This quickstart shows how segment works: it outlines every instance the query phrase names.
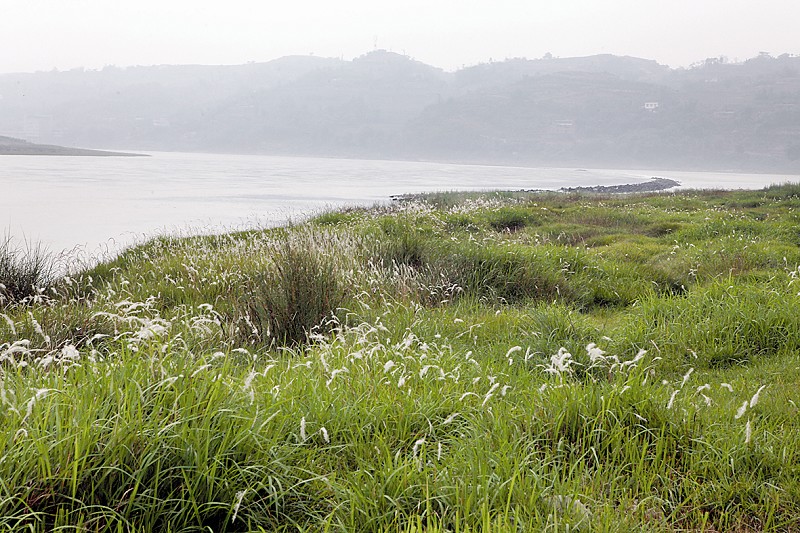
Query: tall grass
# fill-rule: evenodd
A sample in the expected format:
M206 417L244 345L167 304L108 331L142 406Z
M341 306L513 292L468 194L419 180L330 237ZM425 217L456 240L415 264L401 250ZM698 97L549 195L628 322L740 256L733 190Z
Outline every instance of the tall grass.
M252 327L251 334L256 338L268 344L276 342L280 345L293 345L305 342L314 329L325 328L324 320L332 317L345 303L351 291L348 282L348 270L352 268L347 255L353 248L352 243L333 233L300 231L280 234L269 249L270 259L266 269L253 275L241 303L246 310L247 323Z
M0 307L4 307L13 303L18 303L47 291L56 278L55 258L40 244L32 244L28 243L22 248L16 246L10 235L6 235L0 242Z
M475 531L794 531L800 529L800 386L800 269L791 231L796 198L791 190L591 199L584 195L438 195L434 201L352 212L289 228L188 239L159 239L130 250L114 260L51 282L47 298L24 297L0 314L0 531Z

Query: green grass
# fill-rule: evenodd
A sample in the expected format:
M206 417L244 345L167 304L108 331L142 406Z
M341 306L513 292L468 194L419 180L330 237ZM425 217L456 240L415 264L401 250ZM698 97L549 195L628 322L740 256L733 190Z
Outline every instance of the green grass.
M161 238L126 251L111 261L61 277L40 276L30 283L33 295L4 298L0 326L0 531L401 531L406 532L553 531L800 531L800 247L797 184L757 191L700 191L619 197L542 193L441 193L388 206L326 213L304 224L271 230L179 239ZM6 245L7 264L27 264Z

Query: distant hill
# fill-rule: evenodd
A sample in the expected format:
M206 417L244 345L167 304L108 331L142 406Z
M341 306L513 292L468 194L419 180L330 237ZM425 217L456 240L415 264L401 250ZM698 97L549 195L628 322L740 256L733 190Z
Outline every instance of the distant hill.
M0 155L46 155L69 156L140 156L144 154L138 154L97 150L74 148L52 145L36 144L20 139L10 137L0 136Z
M525 164L637 166L786 172L800 172L800 57L768 58L761 57L736 65L712 61L687 70L671 70L633 59L618 58L601 61L609 70L586 68L585 62L580 69L539 68L543 61L484 67L489 79L498 79L489 73L500 70L503 83L479 85L477 89L428 107L407 128L407 141L416 143L413 152L454 159L475 159ZM577 64L568 59L564 66Z
M226 150L357 156L392 156L399 147L407 123L449 90L450 77L442 71L397 54L376 52L348 62L330 65L326 68L306 73L287 83L270 86L224 100L195 126L203 132L197 135L197 147L206 150L222 148Z
M44 143L141 150L233 152L325 156L420 159L541 165L614 166L790 172L800 173L800 57L763 55L738 64L712 58L687 69L672 69L647 59L606 55L573 58L509 59L447 72L399 54L378 50L352 60L298 56L236 66L159 66L0 75L0 132Z

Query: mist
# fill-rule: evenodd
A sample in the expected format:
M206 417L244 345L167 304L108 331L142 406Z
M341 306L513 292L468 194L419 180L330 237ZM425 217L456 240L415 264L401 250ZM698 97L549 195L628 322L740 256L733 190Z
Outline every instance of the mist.
M534 166L575 166L795 172L800 169L800 56L763 54L738 63L719 56L696 62L692 67L674 69L649 59L608 55L567 58L510 59L483 63L451 72L387 50L374 50L352 60L293 55L269 62L227 66L170 65L0 75L0 134L38 143L117 150L176 151L444 161Z

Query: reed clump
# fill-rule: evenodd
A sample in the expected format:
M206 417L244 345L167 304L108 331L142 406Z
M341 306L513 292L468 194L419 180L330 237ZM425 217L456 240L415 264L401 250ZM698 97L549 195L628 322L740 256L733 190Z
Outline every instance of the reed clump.
M57 270L55 258L40 244L28 244L22 247L16 245L10 236L6 235L0 242L0 308L16 303L20 303L47 292L56 277Z
M265 269L250 276L248 287L241 303L253 337L268 344L274 342L280 345L294 345L306 342L311 332L323 328L325 319L334 316L345 303L350 292L349 274L353 269L352 256L354 244L344 236L327 232L312 232L307 231L281 232L267 250L270 258Z

